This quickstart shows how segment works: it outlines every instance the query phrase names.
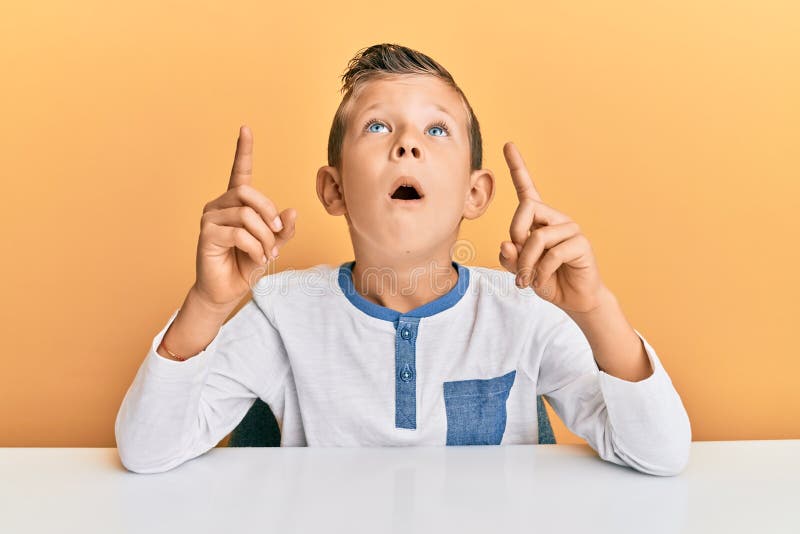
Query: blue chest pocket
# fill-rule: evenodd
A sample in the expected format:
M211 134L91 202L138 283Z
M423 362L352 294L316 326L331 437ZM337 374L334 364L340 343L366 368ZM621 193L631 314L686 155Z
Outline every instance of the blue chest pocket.
M486 379L477 379L443 382L447 422L447 445L500 445L505 430L507 414L506 405L510 390L514 382L516 370L502 376Z

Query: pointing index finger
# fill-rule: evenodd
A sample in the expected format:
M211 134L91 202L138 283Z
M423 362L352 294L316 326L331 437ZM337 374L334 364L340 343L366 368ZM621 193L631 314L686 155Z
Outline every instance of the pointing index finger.
M507 142L503 148L504 156L508 165L517 194L519 200L529 199L533 199L541 202L542 200L532 181L520 152L512 142Z
M252 176L253 159L252 155L253 149L253 140L252 133L248 126L242 125L239 131L239 136L237 140L236 151L228 187L229 190L236 186L251 182Z

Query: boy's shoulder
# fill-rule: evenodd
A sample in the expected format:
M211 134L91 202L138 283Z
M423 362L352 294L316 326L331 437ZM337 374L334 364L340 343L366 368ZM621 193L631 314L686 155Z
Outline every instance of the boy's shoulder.
M479 301L502 309L497 313L506 314L521 314L527 318L536 317L541 320L546 318L556 322L563 319L566 313L558 307L540 296L530 287L520 288L515 284L516 275L504 269L500 269L480 266L469 266L471 281L470 286Z
M508 291L514 287L519 291L514 282L515 278L514 274L508 271L495 268L480 266L464 265L469 269L471 278L484 290Z
M478 295L497 296L508 303L528 303L532 297L540 300L532 288L520 288L516 286L515 279L515 274L505 270L494 268L479 266L468 266L470 273L471 282L470 285Z
M339 286L337 281L339 266L327 263L323 263L305 268L287 268L278 272L268 273L262 276L255 284L251 284L252 292L254 297L276 292L283 294L290 294L297 291L335 289Z

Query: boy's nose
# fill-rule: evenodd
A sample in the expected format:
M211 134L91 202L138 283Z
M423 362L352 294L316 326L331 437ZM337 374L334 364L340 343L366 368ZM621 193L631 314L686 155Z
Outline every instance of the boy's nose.
M405 142L398 145L395 149L395 153L398 158L402 158L407 156L408 154L415 159L419 159L421 156L421 152L419 148L414 143Z

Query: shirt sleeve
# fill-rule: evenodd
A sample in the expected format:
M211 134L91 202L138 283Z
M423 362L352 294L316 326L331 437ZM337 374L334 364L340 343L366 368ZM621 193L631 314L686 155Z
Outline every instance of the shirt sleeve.
M575 322L567 315L557 323L543 351L536 393L544 395L556 413L571 431L586 440L602 459L621 465L626 465L645 473L666 476L679 474L688 462L691 439L691 429L688 415L679 396L655 351L639 332L634 329L642 341L654 372L649 377L637 382L627 381L601 371L596 363L588 340Z
M177 316L179 309L172 314L165 325L152 341L150 348L122 402L115 421L115 431L118 453L123 464L128 470L140 473L155 473L169 470L208 451L237 426L258 396L269 404L280 397L288 371L286 352L277 329L254 300L250 301L222 326L216 336L204 350L188 360L178 361L162 357L156 351L167 330Z

